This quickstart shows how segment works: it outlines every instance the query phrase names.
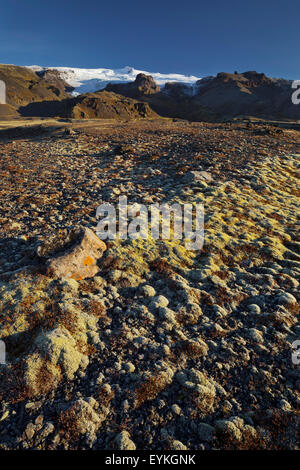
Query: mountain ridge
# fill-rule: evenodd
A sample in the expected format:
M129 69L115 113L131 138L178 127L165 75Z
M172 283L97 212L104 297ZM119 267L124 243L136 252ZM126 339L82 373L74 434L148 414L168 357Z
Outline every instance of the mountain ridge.
M46 67L34 65L25 67L41 75L50 71L55 71L59 73L62 79L74 88L74 94L80 94L90 92L94 92L105 88L110 83L122 83L133 82L138 74L143 73L143 74L152 76L158 85L162 86L171 81L174 82L188 84L192 85L202 78L196 76L190 75L189 76L177 73L173 73L165 74L157 72L152 72L136 69L134 67L128 66L119 69L97 68L93 69L70 67Z
M38 66L24 67L9 65L0 65L0 77L7 85L7 104L0 109L0 115L6 115L9 120L18 113L24 116L65 117L75 118L122 119L129 119L161 117L185 119L191 121L221 122L242 116L259 118L271 120L280 119L300 120L300 107L292 104L292 81L268 77L263 73L254 71L227 73L222 71L216 75L199 79L194 76L187 77L179 74L154 74L154 76L141 72L136 75L137 70L129 67L121 69L95 69L47 68ZM83 93L78 92L91 87L97 90ZM165 81L168 79L175 79L178 81Z

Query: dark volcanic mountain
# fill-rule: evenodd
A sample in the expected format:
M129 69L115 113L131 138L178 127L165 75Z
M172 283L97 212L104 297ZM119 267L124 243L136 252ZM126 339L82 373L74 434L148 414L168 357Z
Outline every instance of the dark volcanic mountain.
M155 84L153 78L142 74L138 75L135 82L127 84L117 84L107 86L106 90L112 90L125 96L138 96L140 100L147 102L156 112L164 116L182 118L197 121L201 120L208 121L216 121L230 119L239 115L258 117L269 119L300 119L300 107L293 104L291 100L292 90L290 81L282 79L274 79L253 71L249 71L242 74L219 73L216 77L211 77L200 80L196 83L194 89L187 85L176 83L169 83L161 90Z
M254 71L250 71L242 74L219 73L216 77L206 80L200 80L196 84L198 88L196 96L192 100L196 105L208 107L220 117L223 116L233 117L239 115L247 115L273 119L278 118L300 119L300 107L295 106L291 100L292 90L290 81L281 79L275 79L266 77L263 73L258 73Z

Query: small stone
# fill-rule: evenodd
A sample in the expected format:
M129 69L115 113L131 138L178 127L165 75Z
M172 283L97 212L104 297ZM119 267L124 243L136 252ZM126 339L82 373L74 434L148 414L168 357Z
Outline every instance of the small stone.
M140 288L141 294L145 297L154 297L156 295L156 291L155 290L152 286L148 285L145 285Z
M280 408L284 411L291 411L292 408L290 404L287 400L283 399L281 400L280 401Z
M135 371L135 367L134 364L133 364L130 362L126 363L125 363L123 367L124 367L124 368L127 372L132 373Z
M210 442L212 441L214 437L215 431L214 427L209 425L205 423L200 423L198 427L198 434L201 441Z
M228 315L228 311L225 308L218 305L213 305L213 310L216 314L216 315L220 317L220 318L225 317Z
M124 400L121 405L123 412L126 413L129 411L130 407L128 400Z
M113 366L114 370L119 371L123 368L122 367L121 363L117 361L118 362L115 362Z
M164 344L160 346L159 350L164 357L169 356L171 352L171 350L169 346L165 344Z
M42 438L46 438L48 436L52 433L54 432L55 428L52 422L47 422L42 430L40 434Z
M220 420L216 422L216 430L225 434L228 434L232 436L235 440L240 441L242 437L242 433L241 432L238 428L232 421L228 420Z
M175 312L170 309L167 307L160 307L158 312L160 317L171 324L175 324L177 323L176 316Z
M20 223L14 222L10 225L10 229L15 230L21 230L22 227Z
M160 307L167 307L169 303L169 300L165 297L161 295L160 295L156 297L155 296L154 301L158 303Z
M182 442L178 440L174 440L170 439L169 441L170 449L173 450L179 451L184 450L188 450L188 449Z
M106 417L105 410L104 412L103 407L101 413L96 412L93 407L86 401L80 398L72 404L70 408L74 413L74 417L76 429L82 436L87 433L94 434L98 429Z
M258 330L254 328L250 328L247 333L248 337L252 340L258 343L263 343L264 341L264 339L262 333Z
M126 431L122 431L122 432L118 434L115 438L115 442L119 450L136 450L136 446L132 440L130 438L130 434Z
M7 411L4 411L0 418L0 422L3 421L8 418L10 414L9 411L10 410L5 410Z
M102 372L100 372L96 380L96 384L98 385L102 384L103 381L105 377L104 376Z
M40 415L36 418L35 423L36 425L40 426L44 423L43 422L44 419L42 414Z
M160 308L161 307L167 307L169 303L168 299L165 297L161 295L154 297L149 306L150 311L151 310L155 310Z
M107 383L105 385L104 383L102 389L106 394L110 395L108 394L111 394L112 390L110 385Z
M177 404L173 404L171 407L171 409L174 415L176 415L180 416L182 414L182 410L181 409Z
M94 408L98 407L97 406L97 402L94 397L90 396L92 397L89 397L86 399L90 406Z
M197 171L192 171L186 172L183 178L184 183L201 182L205 182L207 183L212 181L213 180L212 176L209 172L203 171L199 171L195 170Z
M33 437L35 433L35 427L31 421L27 426L25 430L25 434L28 440L31 440Z
M288 305L293 305L297 304L297 300L296 299L292 294L286 292L281 294L280 294L277 299L277 303L279 304Z
M26 403L25 407L26 411L28 411L29 412L38 410L42 406L42 402L40 401L38 402L30 402Z
M257 314L257 315L261 313L261 308L256 304L252 304L248 306L249 311L253 314Z

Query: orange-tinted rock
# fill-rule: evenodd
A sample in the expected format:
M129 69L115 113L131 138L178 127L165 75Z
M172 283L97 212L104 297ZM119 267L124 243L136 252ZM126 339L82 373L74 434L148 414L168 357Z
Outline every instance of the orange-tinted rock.
M91 229L80 227L72 230L68 235L65 245L61 246L59 241L57 245L57 251L53 253L50 244L41 245L38 250L38 255L47 257L46 263L46 275L55 278L70 278L79 280L94 276L99 270L97 265L97 261L103 254L106 249L106 245ZM46 251L50 249L50 254ZM52 241L54 245L56 243Z

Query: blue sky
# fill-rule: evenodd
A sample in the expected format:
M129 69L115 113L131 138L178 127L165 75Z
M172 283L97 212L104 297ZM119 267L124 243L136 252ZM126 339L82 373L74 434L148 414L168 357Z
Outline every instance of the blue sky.
M300 0L281 1L277 0L252 0L248 2L229 0L180 0L151 0L146 2L133 0L80 0L50 0L0 0L0 63L13 63L19 65L69 66L92 68L97 67L120 68L128 65L153 72L169 73L174 72L204 76L223 71L227 72L253 70L264 72L270 76L300 79Z

